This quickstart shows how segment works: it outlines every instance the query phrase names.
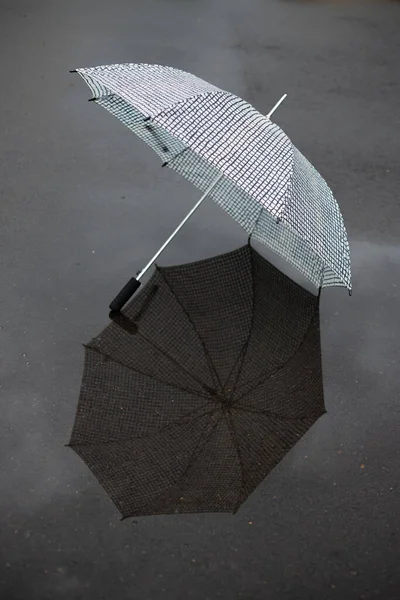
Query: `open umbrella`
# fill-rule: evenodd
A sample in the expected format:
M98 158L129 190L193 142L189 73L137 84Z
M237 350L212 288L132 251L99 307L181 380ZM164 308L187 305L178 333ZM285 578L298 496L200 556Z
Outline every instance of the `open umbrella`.
M93 91L93 100L114 115L155 150L161 156L163 164L183 175L205 193L182 223L141 272L137 279L133 279L112 305L113 309L119 309L138 286L140 279L181 226L208 195L224 209L254 238L267 245L297 268L318 287L337 285L346 287L351 291L350 255L346 231L338 205L326 182L277 125L270 121L271 112L265 117L244 100L213 85L191 74L166 66L128 63L76 69Z
M112 315L114 321L86 346L82 387L70 444L93 472L123 516L194 512L236 512L249 495L324 412L319 325L319 298L293 282L247 245L230 253L191 264L156 269L146 284L121 313Z

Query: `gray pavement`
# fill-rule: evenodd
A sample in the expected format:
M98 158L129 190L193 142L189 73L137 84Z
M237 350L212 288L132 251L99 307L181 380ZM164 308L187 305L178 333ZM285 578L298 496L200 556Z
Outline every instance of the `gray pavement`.
M144 600L242 598L248 600L398 599L400 593L399 406L400 176L398 168L400 112L399 37L400 5L393 3L343 2L334 4L277 0L50 1L4 0L0 6L0 62L1 84L0 121L0 387L1 395L0 464L0 597L4 600L87 599ZM151 255L199 195L191 186L163 168L153 153L102 109L86 101L90 94L78 76L69 74L68 69L116 62L159 62L188 70L251 101L263 113L285 92L290 95L275 119L331 184L341 205L351 242L354 277L354 296L340 289L325 291L322 298L323 358L327 412L248 500L235 517L222 515L156 517L120 522L116 509L76 454L62 446L68 441L78 397L83 355L81 345L107 324L107 304L119 285ZM246 239L228 217L208 202L159 261L167 265L235 248Z

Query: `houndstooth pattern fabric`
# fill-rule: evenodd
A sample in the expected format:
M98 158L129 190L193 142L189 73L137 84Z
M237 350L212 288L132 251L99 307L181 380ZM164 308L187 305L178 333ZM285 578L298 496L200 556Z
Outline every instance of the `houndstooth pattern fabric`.
M351 289L350 255L346 232L341 213L330 189L322 177L292 143L282 130L245 101L189 73L165 66L140 64L115 64L77 70L92 90L95 101L106 109L143 140L161 157L164 165L176 171L204 192L218 176L222 176L209 195L225 210L253 237L268 246L295 266L317 286L340 285Z

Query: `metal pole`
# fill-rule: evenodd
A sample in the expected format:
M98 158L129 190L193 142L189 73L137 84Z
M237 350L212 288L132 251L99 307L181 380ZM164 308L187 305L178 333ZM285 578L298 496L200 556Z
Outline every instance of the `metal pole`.
M266 118L270 118L272 115L282 103L286 98L287 96L287 94L284 94L281 98L271 110L266 116L268 117Z
M153 264L168 245L180 230L190 218L199 207L211 191L220 180L224 176L222 172L210 185L198 201L173 232L156 253L145 266L136 277L136 280L139 281ZM266 116L269 119L272 115L282 103L288 95L284 94L281 98Z
M223 173L218 176L206 190L202 196L169 237L147 264L135 278L139 281L142 277L157 259L158 257L163 251L198 208L210 192L223 176Z

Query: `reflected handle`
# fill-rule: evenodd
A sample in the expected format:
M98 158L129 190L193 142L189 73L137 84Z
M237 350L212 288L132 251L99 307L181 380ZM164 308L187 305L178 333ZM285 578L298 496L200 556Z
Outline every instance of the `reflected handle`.
M113 312L120 312L123 307L133 295L141 285L141 282L134 278L131 278L121 290L110 304L109 307Z

